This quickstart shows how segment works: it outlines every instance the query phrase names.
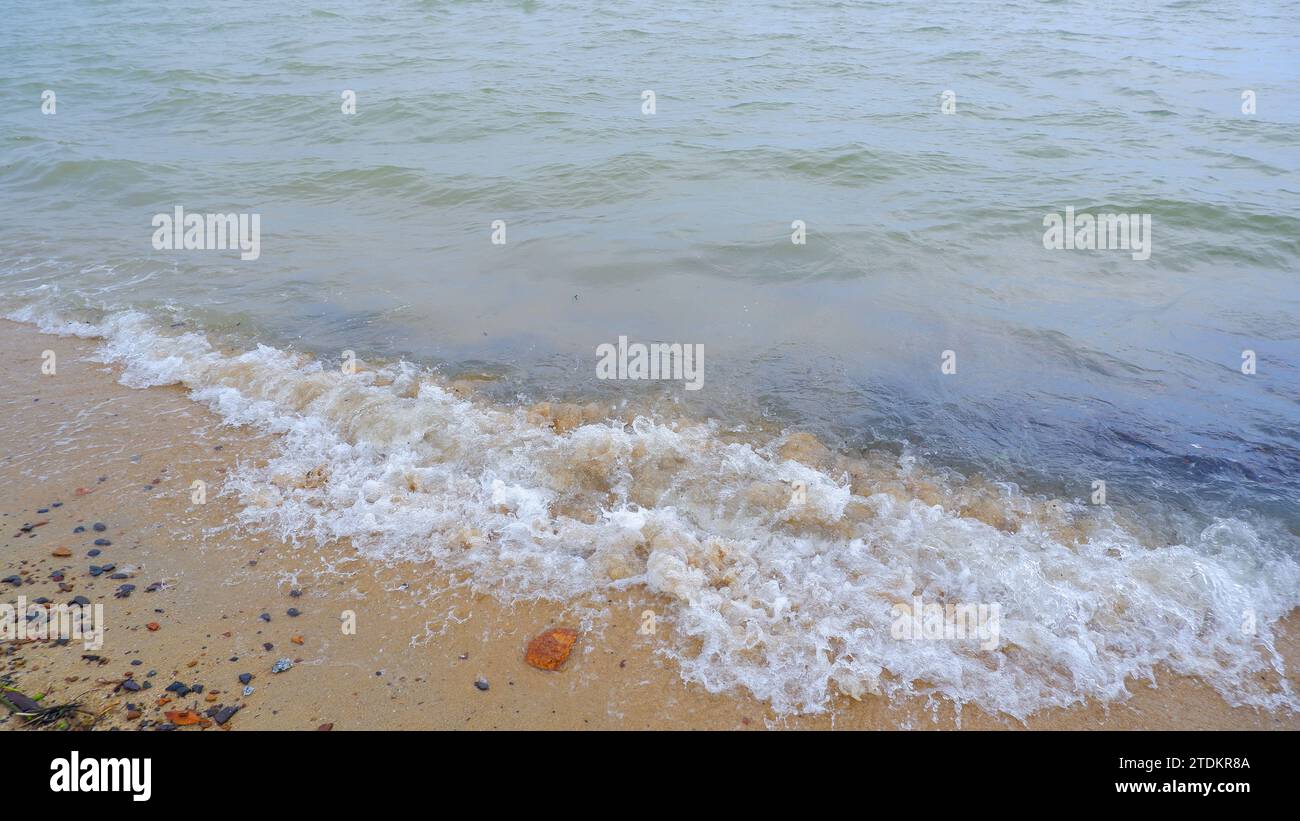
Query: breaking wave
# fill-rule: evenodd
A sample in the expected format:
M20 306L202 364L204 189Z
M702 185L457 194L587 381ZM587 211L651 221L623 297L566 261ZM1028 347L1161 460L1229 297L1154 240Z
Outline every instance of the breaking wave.
M352 375L304 355L262 345L241 353L223 352L201 333L171 332L139 311L118 312L91 323L72 322L30 306L8 315L48 332L102 339L100 357L122 367L120 381L133 388L178 384L229 422L278 433L276 451L265 465L243 465L227 480L242 502L241 522L298 542L348 540L365 556L384 561L435 562L505 601L520 597L565 600L605 588L640 586L671 601L672 649L684 679L712 691L747 690L781 714L825 711L843 695L934 696L1022 719L1044 708L1123 700L1132 680L1151 679L1156 666L1203 679L1232 704L1279 710L1297 709L1273 640L1276 623L1300 603L1300 565L1260 522L1218 517L1169 544L1168 533L1116 508L1032 496L1013 486L931 467L908 452L834 453L807 433L764 435L739 426L616 412L598 405L501 406L408 361L359 367ZM986 651L978 639L908 640L895 638L896 606L916 600L939 604L997 604L1001 611L997 647Z

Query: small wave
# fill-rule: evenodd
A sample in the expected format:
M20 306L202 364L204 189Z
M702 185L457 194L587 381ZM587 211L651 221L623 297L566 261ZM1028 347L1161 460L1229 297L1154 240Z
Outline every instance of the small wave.
M598 405L550 404L514 408L478 400L430 371L407 362L360 366L353 375L302 354L263 345L241 352L224 352L201 333L169 333L142 312L128 311L76 323L30 305L8 316L50 332L102 339L101 358L121 366L121 383L135 388L178 384L230 423L278 433L278 450L265 465L241 465L228 484L242 501L242 523L305 544L348 540L365 555L384 562L436 562L499 598L569 599L609 588L641 587L671 603L672 655L685 679L714 692L746 690L782 714L825 711L842 695L931 696L1022 719L1041 709L1125 699L1132 680L1152 678L1158 666L1211 683L1229 704L1293 710L1298 706L1273 643L1274 625L1300 603L1300 565L1248 522L1222 517L1177 544L1118 510L1031 496L1010 485L933 469L908 452L836 453L805 433L761 436L707 422L611 412ZM896 607L917 600L939 604L998 604L1001 614L997 647L970 640L915 641L895 639Z

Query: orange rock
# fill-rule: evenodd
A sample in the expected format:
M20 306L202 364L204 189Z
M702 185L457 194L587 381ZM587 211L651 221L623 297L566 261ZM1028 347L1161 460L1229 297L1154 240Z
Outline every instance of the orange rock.
M169 721L178 726L185 726L198 724L204 719L200 714L192 710L181 710L177 711L166 711L164 714Z
M304 644L304 639L301 635L296 635L290 638L292 643L299 645Z
M78 487L75 491L75 496L81 496L88 495L94 491L90 489L85 487Z
M58 547L52 551L51 555L55 557L69 557L72 555L70 549L66 547Z
M157 631L160 627L159 623L155 622L150 622L145 625L149 631Z
M544 632L536 637L529 643L526 653L526 660L530 665L543 670L558 670L567 659L578 636L578 631L567 628L556 628Z

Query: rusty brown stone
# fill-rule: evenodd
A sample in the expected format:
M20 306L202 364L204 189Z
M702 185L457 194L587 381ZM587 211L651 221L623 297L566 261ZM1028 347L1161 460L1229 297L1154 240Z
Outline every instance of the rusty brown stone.
M578 631L567 628L556 628L546 631L537 636L529 643L526 653L526 662L541 670L558 670L567 659L578 636Z

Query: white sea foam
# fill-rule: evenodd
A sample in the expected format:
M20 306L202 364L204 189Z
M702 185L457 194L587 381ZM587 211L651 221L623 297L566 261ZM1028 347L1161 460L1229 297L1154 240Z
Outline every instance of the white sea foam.
M1300 566L1245 521L1220 518L1183 544L1166 545L1115 511L1028 497L1015 488L929 471L910 456L838 456L799 434L766 443L728 441L713 424L681 424L647 418L587 422L559 434L526 408L506 408L460 398L430 373L404 362L348 375L301 355L264 346L238 355L223 354L199 333L164 335L144 313L117 312L97 324L67 323L28 307L10 316L50 332L102 338L102 357L123 367L121 382L132 387L178 384L230 421L281 433L277 455L264 467L244 466L228 481L243 501L243 522L298 541L350 539L363 554L388 561L433 562L471 575L479 588L499 596L568 599L608 586L642 585L671 599L672 648L684 678L714 691L746 689L781 713L825 711L843 694L935 695L1021 718L1047 707L1123 699L1132 680L1150 678L1156 665L1206 680L1231 704L1294 710L1297 705L1272 642L1275 623L1300 603ZM891 635L895 603L926 602L1000 605L1000 644L991 652L970 641L900 641ZM797 482L806 484L806 503L790 492Z

